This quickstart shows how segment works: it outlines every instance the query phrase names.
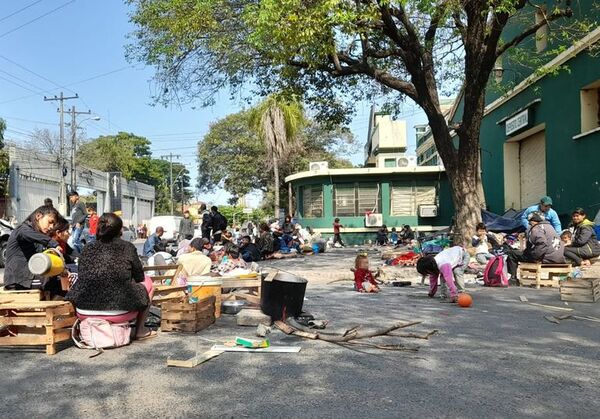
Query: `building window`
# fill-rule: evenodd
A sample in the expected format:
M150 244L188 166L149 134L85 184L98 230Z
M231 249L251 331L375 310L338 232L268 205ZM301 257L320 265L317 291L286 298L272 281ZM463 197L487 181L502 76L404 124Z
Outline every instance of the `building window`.
M536 51L540 52L544 51L547 47L548 39L548 27L547 23L537 29L535 36ZM544 6L540 6L542 7L537 8L535 15L535 21L536 25L546 21L546 11Z
M396 159L392 158L392 159L387 158L385 159L384 160L384 167L396 167Z
M581 132L584 133L600 127L600 80L582 89L580 94L581 102Z
M416 216L419 205L432 204L436 204L436 190L435 186L392 186L391 188L390 201L390 216Z
M345 184L335 185L334 190L334 210L335 216L361 216L368 212L381 213L381 192L378 184L372 183L356 183L354 184Z
M302 191L303 205L303 218L319 218L323 216L323 189L322 185L312 185L308 186L304 186Z

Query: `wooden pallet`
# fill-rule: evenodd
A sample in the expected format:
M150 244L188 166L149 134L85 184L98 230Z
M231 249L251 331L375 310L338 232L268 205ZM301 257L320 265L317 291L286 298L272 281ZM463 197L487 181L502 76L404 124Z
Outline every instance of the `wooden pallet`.
M26 302L41 301L43 298L43 294L41 290L5 290L4 287L0 287L0 303L19 302Z
M196 303L180 302L165 302L162 304L161 317L161 331L166 332L174 331L187 332L197 332L206 328L215 322L215 297L211 296Z
M154 293L152 301L152 305L159 306L163 303L167 301L181 301L185 299L187 295L187 286L158 285L154 285Z
M551 264L525 263L521 262L518 267L519 281L521 286L535 286L538 290L541 286L552 287L559 287L560 278L565 277L570 277L572 268L571 264Z
M561 283L560 290L560 297L562 301L581 302L595 302L600 300L600 279L580 279L576 280L568 280Z
M34 302L22 302L0 303L0 324L9 327L0 334L0 346L45 346L47 355L56 354L56 344L71 339L71 328L76 319L74 308L70 302L60 301L36 301Z

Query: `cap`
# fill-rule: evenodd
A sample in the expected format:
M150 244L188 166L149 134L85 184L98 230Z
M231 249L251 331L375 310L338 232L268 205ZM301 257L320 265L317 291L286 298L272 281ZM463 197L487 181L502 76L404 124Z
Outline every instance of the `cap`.
M545 196L540 199L541 204L546 205L553 205L553 203L552 199L548 196Z
M528 221L540 222L544 221L545 218L538 212L534 212L528 215Z

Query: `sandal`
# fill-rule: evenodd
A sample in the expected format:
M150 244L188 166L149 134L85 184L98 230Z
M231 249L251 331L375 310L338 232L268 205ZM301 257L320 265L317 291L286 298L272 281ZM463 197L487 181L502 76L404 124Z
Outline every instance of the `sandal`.
M158 336L158 334L156 331L152 331L152 329L149 333L143 336L139 337L136 336L135 340L138 341L142 341L154 338Z

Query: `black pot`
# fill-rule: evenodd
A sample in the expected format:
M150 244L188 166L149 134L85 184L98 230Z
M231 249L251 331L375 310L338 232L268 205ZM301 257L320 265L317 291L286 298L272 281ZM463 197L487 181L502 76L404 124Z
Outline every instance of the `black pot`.
M262 274L261 287L261 298L260 302L262 312L270 316L273 321L285 319L283 317L298 317L301 313L307 284L307 280L291 274L279 272L272 282L265 282L266 274Z

